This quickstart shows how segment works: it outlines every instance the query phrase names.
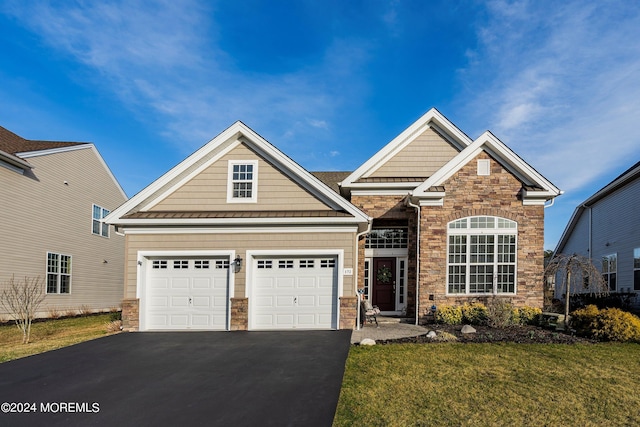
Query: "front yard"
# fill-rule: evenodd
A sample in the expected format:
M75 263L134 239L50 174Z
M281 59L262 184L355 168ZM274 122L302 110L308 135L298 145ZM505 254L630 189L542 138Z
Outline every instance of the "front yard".
M477 344L444 343L440 344L396 344L367 347L355 346L350 349L334 426L427 426L446 425L469 426L509 425L526 426L569 426L640 425L640 344Z
M0 363L26 356L60 348L85 341L107 335L107 325L111 319L111 314L102 314L100 315L84 316L62 319L34 322L32 327L30 344L22 344L22 334L12 322L0 326Z

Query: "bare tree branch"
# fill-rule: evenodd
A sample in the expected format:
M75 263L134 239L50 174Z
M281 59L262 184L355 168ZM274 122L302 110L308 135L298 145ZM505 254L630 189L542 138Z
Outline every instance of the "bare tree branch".
M23 333L23 344L28 343L30 339L31 325L38 308L45 297L43 290L43 286L40 277L32 278L25 277L23 282L19 282L13 277L2 286L3 290L0 294L0 305L11 315L17 326Z

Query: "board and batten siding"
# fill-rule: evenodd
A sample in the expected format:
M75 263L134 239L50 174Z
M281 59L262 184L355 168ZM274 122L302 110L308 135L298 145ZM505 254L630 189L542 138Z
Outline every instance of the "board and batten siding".
M369 176L378 178L391 177L429 177L454 157L458 154L458 150L434 131L429 128Z
M355 232L330 232L326 233L310 232L256 233L219 234L202 232L198 234L128 234L126 248L127 252L125 298L130 299L136 298L138 251L166 251L233 250L244 260L241 270L235 274L235 282L234 297L239 298L246 297L246 271L248 264L246 252L252 250L308 250L311 255L314 250L344 249L344 267L355 269ZM352 276L345 276L343 283L343 294L347 296L355 296L355 287Z
M321 202L303 188L245 145L241 144L225 155L199 174L191 179L159 203L151 208L150 211L237 211L316 210L330 210L330 208ZM257 181L258 195L256 203L227 203L228 161L247 161L258 160L258 177Z
M126 201L126 197L104 167L95 148L89 145L85 148L28 158L28 162L34 166L31 177L0 167L0 235L0 284L5 284L14 274L17 281L26 277L40 277L46 290L47 251L72 256L71 294L47 295L39 310L44 316L52 308L60 311L77 310L83 306L98 310L120 307L123 294L124 238L115 234L111 228L110 238L106 238L92 234L92 207L94 203L111 211Z

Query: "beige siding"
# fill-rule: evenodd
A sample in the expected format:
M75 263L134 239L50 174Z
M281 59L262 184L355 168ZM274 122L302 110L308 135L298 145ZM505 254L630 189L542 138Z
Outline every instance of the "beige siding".
M429 128L373 173L370 177L429 177L450 160L458 154L458 151L448 142L430 128Z
M52 307L60 310L77 309L84 305L96 309L106 309L120 305L123 293L124 238L115 234L112 228L110 238L103 238L92 234L92 207L93 203L112 211L126 200L92 148L77 150L30 158L29 163L35 166L32 177L21 175L0 166L0 284L4 284L13 274L17 278L41 276L45 288L47 251L73 256L71 294L47 296L42 307L43 313Z
M236 274L234 296L238 298L245 297L247 250L307 250L311 251L321 249L344 249L344 268L355 268L354 250L355 240L355 233L350 232L340 233L256 233L220 234L187 234L127 235L127 253L125 298L136 298L137 270L137 256L139 251L222 250L235 250L245 261L240 272ZM347 296L354 296L355 289L352 276L345 276L343 284L343 294Z
M213 211L234 211L241 210L245 211L268 210L329 210L329 208L300 186L243 144L236 148L186 183L150 210L155 211L192 211L196 210ZM228 160L258 160L258 197L256 203L227 203Z

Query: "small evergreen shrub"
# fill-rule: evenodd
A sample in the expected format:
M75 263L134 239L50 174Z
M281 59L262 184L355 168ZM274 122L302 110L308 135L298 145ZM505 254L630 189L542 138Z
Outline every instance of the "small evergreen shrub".
M488 312L487 308L484 304L480 303L466 303L462 305L461 309L463 317L463 322L475 325L486 325L488 318Z
M589 336L602 341L635 342L640 342L640 318L628 312L615 308L600 310L594 305L590 305L582 309L577 310L572 313L571 323L578 333Z
M540 319L542 315L542 310L539 308L526 306L515 309L513 317L514 321L514 324L529 325L537 325L540 323Z
M448 324L453 325L462 323L463 316L461 308L458 306L440 306L435 313L434 317L435 323Z
M576 310L571 313L571 324L572 328L576 330L579 335L588 336L593 336L592 332L595 325L595 320L600 311L596 305L591 304L583 308Z

